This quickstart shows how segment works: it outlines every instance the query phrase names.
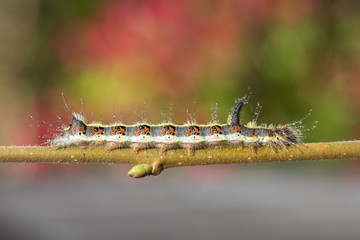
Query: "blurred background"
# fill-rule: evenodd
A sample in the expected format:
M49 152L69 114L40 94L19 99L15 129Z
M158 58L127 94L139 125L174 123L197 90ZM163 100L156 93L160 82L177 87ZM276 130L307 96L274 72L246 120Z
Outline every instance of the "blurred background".
M304 127L310 129L318 121L316 128L304 133L304 142L335 141L360 139L360 2L333 0L228 0L193 0L175 1L153 0L86 0L64 1L34 0L1 0L0 5L0 109L2 115L0 145L40 145L53 137L70 119L61 96L62 92L70 109L80 113L83 107L89 121L113 122L113 112L126 123L137 121L145 102L147 119L154 123L163 121L161 111L168 113L169 105L173 104L173 122L185 123L187 106L191 111L195 105L197 122L205 123L211 120L212 105L219 104L219 120L225 123L235 98L250 95L250 103L245 106L241 116L242 124L252 120L258 101L262 107L258 122L278 124L293 122L303 118L312 108L312 114L304 122ZM94 165L4 164L0 165L0 239L91 239L132 238L183 239L198 238L217 239L221 237L251 239L300 239L306 238L329 239L357 239L360 235L360 166L358 160L346 161L334 161L181 168L167 170L159 176L138 180L131 179L126 175L129 165L110 166ZM31 120L29 114L45 124Z

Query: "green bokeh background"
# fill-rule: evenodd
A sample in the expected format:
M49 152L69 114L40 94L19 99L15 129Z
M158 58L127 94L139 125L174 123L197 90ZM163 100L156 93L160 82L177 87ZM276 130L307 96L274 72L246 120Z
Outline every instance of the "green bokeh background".
M299 120L312 108L312 115L304 122L305 128L311 128L318 121L316 129L305 133L305 142L350 140L360 137L360 125L358 120L360 101L360 16L356 10L359 4L355 1L211 1L190 1L171 3L164 1L86 1L54 2L45 0L12 2L7 0L2 2L3 22L0 31L3 40L0 49L0 62L3 70L0 77L3 119L0 144L38 144L45 140L37 138L46 130L29 129L27 114L32 114L38 119L53 123L58 115L62 117L62 123L67 124L69 116L63 108L61 97L62 91L68 104L76 111L80 111L82 98L90 121L102 119L106 122L112 122L111 112L122 113L124 122L129 123L138 120L135 111L140 112L145 101L150 122L161 122L160 109L168 109L170 102L174 105L174 121L180 123L186 121L186 105L191 109L195 100L198 123L210 121L212 104L218 103L220 107L219 115L220 121L225 121L235 99L251 93L250 104L246 106L241 117L243 124L251 120L258 101L263 106L258 122L279 124Z
M242 123L251 122L258 102L263 106L257 123L284 124L302 119L312 108L312 114L304 122L304 127L310 129L318 121L316 128L304 133L304 142L335 141L360 139L360 1L356 0L189 0L179 1L157 0L79 0L65 1L43 0L0 0L0 145L38 145L50 139L70 121L70 115L64 108L62 92L70 109L80 113L84 107L89 121L113 122L112 112L123 115L123 122L129 124L137 120L146 101L147 120L153 123L162 122L161 109L166 113L172 103L174 112L173 122L180 123L186 122L186 106L192 111L195 101L197 122L204 123L210 121L214 104L219 103L219 120L224 123L236 98L251 94L250 103L245 106L241 114ZM359 160L338 160L216 166L180 167L163 171L159 176L134 179L127 176L130 165L54 164L0 164L0 239L264 239L360 239L359 223L360 209ZM39 121L30 120L29 114Z

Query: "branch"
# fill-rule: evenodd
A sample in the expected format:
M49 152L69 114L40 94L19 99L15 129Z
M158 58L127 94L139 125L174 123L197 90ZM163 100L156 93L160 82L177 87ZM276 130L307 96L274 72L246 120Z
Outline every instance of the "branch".
M131 177L142 177L148 175L157 175L164 169L173 167L203 165L230 164L287 161L314 160L343 159L360 158L360 141L356 141L333 142L323 143L314 143L300 144L282 148L274 149L263 147L256 149L250 147L230 148L214 148L198 150L191 154L187 150L183 149L171 150L163 153L157 149L147 149L136 153L131 149L121 149L107 152L99 148L71 148L54 150L50 147L27 147L9 146L0 147L0 162L27 163L100 163L108 164L111 163L119 163L138 164L128 172Z

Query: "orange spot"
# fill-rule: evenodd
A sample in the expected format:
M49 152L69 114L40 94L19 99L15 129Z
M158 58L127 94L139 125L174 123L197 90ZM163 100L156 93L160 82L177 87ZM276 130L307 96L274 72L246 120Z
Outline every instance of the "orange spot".
M94 135L95 133L95 129L93 128L92 127L91 135Z
M188 128L187 133L188 136L192 135L191 134L190 128Z
M74 132L76 132L76 125L72 125L74 126Z
M122 127L120 128L121 134L125 134L125 128Z
M113 131L113 135L116 135L116 128L114 128Z
M216 129L219 134L221 133L221 128L217 126L216 125Z
M162 135L165 135L166 133L166 132L165 128L162 128Z
M145 133L148 133L146 134L150 133L150 128L145 126L144 129L145 129Z
M254 137L254 135L250 133L247 135L250 137Z
M81 132L84 133L85 133L85 126L83 124L81 127Z
M101 134L105 131L104 130L100 128L99 127L98 133Z
M198 134L199 134L199 128L195 127L194 126L195 133Z
M72 133L71 129L70 131L69 129L68 134L71 135Z
M231 133L234 133L234 128L235 127L231 126Z
M136 133L138 134L136 135L140 135L141 132L140 128L138 128Z
M213 128L211 126L210 130L210 134L213 135Z
M173 127L169 127L172 134L176 133L175 132L175 129Z
M238 132L241 132L241 127L242 126L238 125Z

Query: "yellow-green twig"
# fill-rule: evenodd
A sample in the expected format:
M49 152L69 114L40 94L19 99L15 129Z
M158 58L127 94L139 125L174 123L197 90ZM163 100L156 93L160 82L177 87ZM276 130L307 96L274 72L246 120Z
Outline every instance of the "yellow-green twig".
M202 149L190 154L184 149L171 150L164 154L157 149L148 149L135 153L130 149L121 149L108 152L98 148L71 148L55 150L49 147L28 147L8 146L0 147L0 162L33 163L121 163L144 164L152 165L151 171L146 167L141 166L140 169L147 169L141 174L134 174L139 177L151 174L157 175L164 169L173 167L203 165L228 164L271 162L278 161L289 161L312 160L341 159L360 158L360 141L345 141L343 142L314 143L300 144L284 148L273 149L264 147L256 149L248 147L234 148Z

